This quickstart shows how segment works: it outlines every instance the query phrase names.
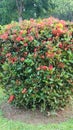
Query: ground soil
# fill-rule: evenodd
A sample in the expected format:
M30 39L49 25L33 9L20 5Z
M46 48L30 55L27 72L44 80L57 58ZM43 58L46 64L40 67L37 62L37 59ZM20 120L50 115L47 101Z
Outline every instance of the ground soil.
M73 118L73 106L71 104L66 107L64 108L66 109L60 110L56 113L52 112L50 113L48 110L48 114L41 113L39 110L34 111L21 109L16 108L7 103L2 103L0 107L0 109L2 109L5 119L6 118L10 120L11 119L17 121L19 121L30 124L37 124L35 125L40 124L55 123L60 123L68 120L72 118Z

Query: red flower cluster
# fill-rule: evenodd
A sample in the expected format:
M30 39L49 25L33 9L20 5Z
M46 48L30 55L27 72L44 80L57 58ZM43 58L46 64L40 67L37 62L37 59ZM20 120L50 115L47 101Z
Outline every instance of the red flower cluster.
M25 94L27 90L25 87L22 91L22 94Z
M17 42L23 41L25 39L21 36L18 36L16 39Z
M10 62L13 64L18 60L17 57L9 57L8 60Z
M21 59L20 57L20 61L23 62L25 60L23 56Z
M32 36L28 36L28 39L31 43L34 39L34 37Z
M36 69L38 70L53 70L53 66L51 64L49 67L45 66L41 66Z
M63 49L61 48L63 48L63 44L61 42L59 45L59 48Z
M14 100L15 96L13 95L11 95L8 100L8 103L10 103Z
M65 33L65 30L58 28L59 29L54 29L52 30L52 34L59 37L60 36Z
M11 53L7 53L6 56L6 57L10 57L11 55Z
M28 45L28 43L24 43L24 47L27 47Z
M1 39L6 40L8 39L8 34L6 32L4 35L3 33L0 37Z

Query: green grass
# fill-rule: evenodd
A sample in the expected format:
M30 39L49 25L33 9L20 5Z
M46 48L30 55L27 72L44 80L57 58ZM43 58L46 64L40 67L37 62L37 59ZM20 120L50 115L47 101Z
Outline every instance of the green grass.
M3 115L2 110L0 110L0 130L73 130L73 119L70 120L66 122L58 124L50 124L50 123L47 125L32 125L23 123L16 121L9 120L4 118ZM5 96L1 88L0 91L0 105L1 103L4 99Z
M15 121L17 122L15 122L11 120L9 121L6 119L2 117L0 117L0 130L73 130L73 120L70 120L67 122L59 124L55 124L43 125L38 125L38 126L26 124Z

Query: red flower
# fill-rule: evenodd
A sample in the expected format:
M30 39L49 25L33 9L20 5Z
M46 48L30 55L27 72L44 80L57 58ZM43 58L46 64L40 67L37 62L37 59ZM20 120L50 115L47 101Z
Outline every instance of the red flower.
M24 43L24 46L27 47L29 45L26 43Z
M48 38L48 41L52 41L54 39L52 38Z
M34 53L33 57L34 56L35 59L37 57L37 53Z
M49 67L45 66L41 66L36 69L38 70L53 70L53 66L51 64Z
M24 61L24 57L23 57L19 60L23 62Z
M16 39L17 42L19 42L25 39L20 36L19 35Z
M29 21L34 22L34 19L32 18L29 19L31 20Z
M34 48L34 52L38 51L37 50L37 48Z
M38 70L47 70L49 68L46 66L41 66L36 69Z
M21 36L24 32L22 29L20 32Z
M52 30L52 34L56 36L59 36L65 33L66 31L65 29L65 31L59 28L58 29L54 29Z
M13 65L17 60L17 57L9 57L8 61L9 60Z
M14 32L16 35L17 31L18 30L13 30L13 34Z
M44 59L46 57L43 55L41 55L40 58Z
M57 36L59 36L65 33L64 32L62 29L58 28L57 31Z
M17 58L15 57L13 58L12 59L12 63L16 62L17 60Z
M28 39L31 43L34 39L33 36L29 36Z
M62 20L60 20L60 22L64 27L66 25L66 21Z
M52 32L53 35L57 35L57 30L55 29L53 29Z
M21 41L21 37L18 37L17 36L16 41L20 42L18 41Z
M53 70L53 66L51 64L48 68L49 70Z
M10 57L11 55L11 53L7 53L6 56L6 57Z
M40 70L40 67L38 67L37 70Z
M10 103L14 100L15 96L13 95L11 95L8 100L8 103Z
M0 39L7 40L8 38L8 34L6 33L0 36L2 38Z
M63 48L63 44L61 42L59 45L59 48L63 49L61 48Z
M41 69L46 70L49 68L46 66L41 66Z
M27 89L25 87L22 91L22 94L26 93Z

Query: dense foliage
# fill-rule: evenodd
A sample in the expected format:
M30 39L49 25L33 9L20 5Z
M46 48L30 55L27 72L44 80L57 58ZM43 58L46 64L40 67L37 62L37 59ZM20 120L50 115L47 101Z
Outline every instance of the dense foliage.
M65 106L70 100L72 96L73 90L73 23L68 23L68 22L50 17L50 18L39 20L30 19L29 21L25 20L21 23L14 23L7 25L3 27L2 28L0 32L0 50L1 48L0 55L0 66L1 64L0 80L6 92L9 96L8 102L11 103L15 104L16 106L28 108L38 108L42 110L51 109L58 109Z

